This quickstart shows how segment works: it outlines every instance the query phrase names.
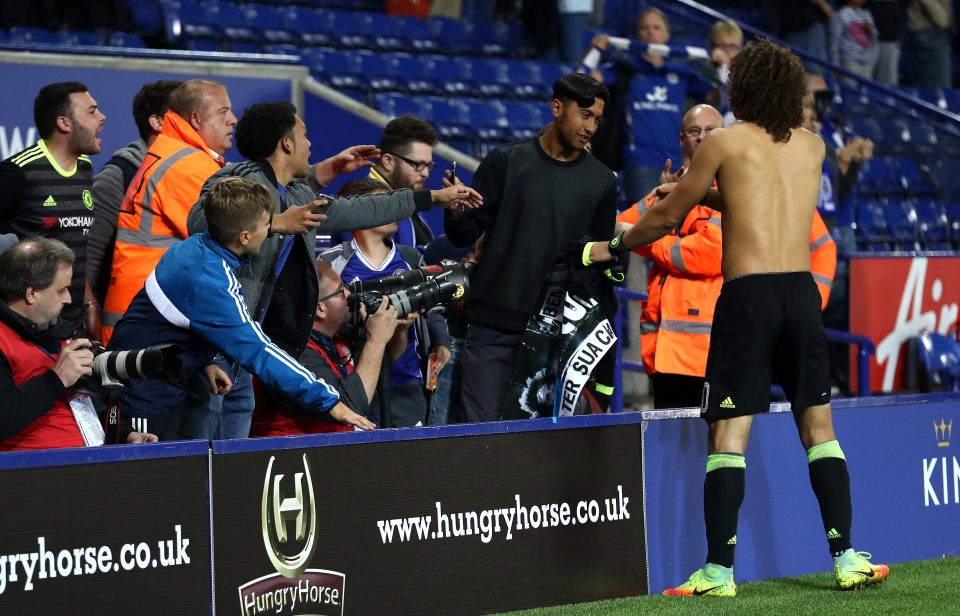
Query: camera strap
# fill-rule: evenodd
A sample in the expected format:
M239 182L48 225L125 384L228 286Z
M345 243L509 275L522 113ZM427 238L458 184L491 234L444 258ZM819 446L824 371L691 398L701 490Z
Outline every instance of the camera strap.
M121 441L119 388L107 387L108 397L108 403L104 418L104 422L105 442L111 444L119 444Z

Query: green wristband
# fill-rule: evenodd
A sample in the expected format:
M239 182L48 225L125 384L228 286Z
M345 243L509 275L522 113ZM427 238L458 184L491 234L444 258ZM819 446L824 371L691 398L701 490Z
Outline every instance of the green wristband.
M628 251L623 240L625 231L619 234L611 240L608 245L608 249L611 255L615 258L619 258L624 253Z

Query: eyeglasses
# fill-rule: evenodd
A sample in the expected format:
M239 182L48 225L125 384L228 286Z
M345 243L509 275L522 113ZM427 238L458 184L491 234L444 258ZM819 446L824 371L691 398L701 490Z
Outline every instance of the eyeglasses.
M419 173L426 169L431 171L435 168L436 164L434 161L428 161L426 162L413 160L393 152L385 152L405 162L413 168L418 173Z
M338 295L343 295L344 299L346 296L346 285L342 280L334 292L322 297L318 298L318 304L321 302L326 301Z
M683 132L687 137L691 138L695 138L699 137L702 133L707 134L712 131L717 129L719 127L713 126L709 126L705 128L697 127L691 127L687 129L683 130Z

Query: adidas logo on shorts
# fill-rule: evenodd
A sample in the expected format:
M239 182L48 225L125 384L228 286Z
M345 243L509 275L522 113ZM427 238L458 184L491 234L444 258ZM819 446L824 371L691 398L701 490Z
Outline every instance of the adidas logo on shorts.
M736 408L731 398L732 397L727 396L719 405L721 408L734 409Z

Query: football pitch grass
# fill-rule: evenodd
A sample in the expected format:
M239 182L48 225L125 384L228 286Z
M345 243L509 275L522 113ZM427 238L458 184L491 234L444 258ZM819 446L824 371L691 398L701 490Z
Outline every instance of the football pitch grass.
M538 609L509 613L513 616L625 616L645 613L707 615L745 614L772 615L807 614L852 615L899 614L910 615L960 615L960 556L940 559L892 564L889 578L878 585L855 591L838 591L832 572L738 584L736 598L644 596Z

